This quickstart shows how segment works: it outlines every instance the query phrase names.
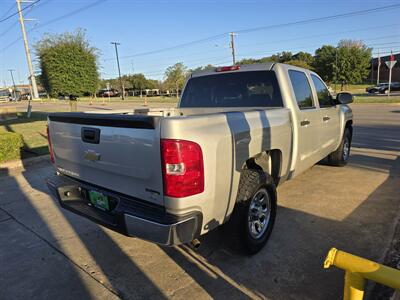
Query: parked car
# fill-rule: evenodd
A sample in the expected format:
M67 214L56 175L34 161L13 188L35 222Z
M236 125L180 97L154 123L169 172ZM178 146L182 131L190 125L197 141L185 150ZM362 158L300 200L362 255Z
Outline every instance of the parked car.
M48 98L49 96L47 92L39 92L39 98Z
M20 99L21 100L30 100L31 96L31 94L29 93L23 93L25 94L21 94Z
M394 82L390 84L390 90L391 92L396 91L400 91L400 83L398 82ZM387 84L387 85L380 88L379 91L380 94L384 94L388 93L389 89L389 84Z
M388 87L388 83L381 83L375 86L368 87L366 88L366 92L371 93L378 93L380 90L381 89L385 87Z
M48 187L64 208L123 234L137 237L167 246L190 243L198 246L198 237L228 222L232 232L240 241L244 251L255 254L267 241L273 229L277 208L276 186L297 176L326 157L332 166L344 166L348 162L352 137L352 109L346 105L352 101L352 94L341 92L333 99L321 78L315 72L294 66L276 63L222 67L193 73L188 80L177 108L128 110L124 112L104 113L51 113L48 118L49 153L57 174L47 179Z
M118 90L114 89L101 89L97 94L98 97L118 97L120 94Z

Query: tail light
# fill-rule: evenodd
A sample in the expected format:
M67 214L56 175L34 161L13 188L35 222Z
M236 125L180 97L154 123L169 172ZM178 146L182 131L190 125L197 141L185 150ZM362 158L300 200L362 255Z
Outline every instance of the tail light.
M167 196L180 198L198 194L204 191L204 180L203 159L201 147L196 143L184 140L162 139L161 142L161 150L163 174L164 194Z
M54 154L52 145L51 141L50 136L49 126L47 126L47 132L48 146L50 155L50 159L52 163L55 163Z

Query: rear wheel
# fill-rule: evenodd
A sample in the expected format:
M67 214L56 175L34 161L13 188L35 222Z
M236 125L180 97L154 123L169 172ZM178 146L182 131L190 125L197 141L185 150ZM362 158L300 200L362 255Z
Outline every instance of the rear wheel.
M254 254L261 250L269 238L271 234L274 225L276 214L276 190L274 182L271 176L259 170L244 170L241 176L238 194L238 201L231 220L233 224L239 248L244 252L248 254Z
M342 140L342 141L337 150L332 153L328 156L329 163L334 166L345 166L348 162L349 157L350 155L351 141L352 137L351 132L349 128L345 128L344 134Z

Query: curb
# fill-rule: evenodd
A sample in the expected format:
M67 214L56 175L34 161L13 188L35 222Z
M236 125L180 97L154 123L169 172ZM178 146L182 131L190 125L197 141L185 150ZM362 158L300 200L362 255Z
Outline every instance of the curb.
M43 155L36 157L20 160L15 160L3 163L0 163L0 170L2 169L11 170L22 169L19 171L23 171L27 168L26 167L30 166L46 161L50 161L50 156L48 153L47 155Z

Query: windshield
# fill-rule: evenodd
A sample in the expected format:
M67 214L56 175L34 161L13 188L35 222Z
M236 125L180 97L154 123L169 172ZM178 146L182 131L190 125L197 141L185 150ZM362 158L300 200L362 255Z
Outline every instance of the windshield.
M234 72L222 74L217 74L191 78L188 82L186 86L180 102L180 107L283 107L282 99L275 73L272 71L249 71L247 72Z

